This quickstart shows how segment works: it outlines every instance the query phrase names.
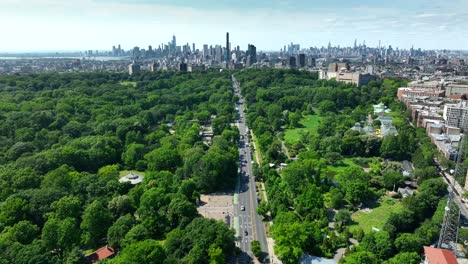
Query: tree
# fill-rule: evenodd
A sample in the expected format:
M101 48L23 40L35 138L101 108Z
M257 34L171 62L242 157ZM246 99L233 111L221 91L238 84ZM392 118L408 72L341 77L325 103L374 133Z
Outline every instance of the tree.
M108 209L99 201L95 200L94 202L87 206L83 214L82 221L80 226L83 231L82 239L83 243L93 247L97 245L100 240L106 236L107 232L112 220L112 217Z
M382 262L371 252L367 251L366 251L358 251L345 256L343 263L346 264L378 264Z
M188 201L186 198L177 197L172 199L168 207L168 218L174 228L176 226L182 225L184 226L191 222L191 220L197 216L198 212L194 204Z
M168 234L165 243L166 251L171 253L172 255L189 263L208 263L208 259L207 257L210 249L214 250L218 247L222 249L223 254L226 259L232 256L234 247L234 233L223 223L212 219L200 218L195 218L192 222L182 229L175 229Z
M114 180L119 178L120 170L118 163L113 165L107 165L100 168L99 169L97 175L101 178L109 181Z
M337 111L337 107L335 103L335 102L328 100L323 100L318 104L318 108L321 115L328 113L326 112L331 112L333 113Z
M407 233L402 233L395 241L395 245L396 249L400 252L411 252L422 253L424 242L422 239L417 236L413 234Z
M146 150L145 146L146 145L133 143L126 146L126 149L124 153L122 153L122 160L127 167L133 168L135 167L137 162L141 160L142 160Z
M295 208L298 213L307 218L312 219L317 219L323 215L323 207L324 203L323 201L323 197L320 190L315 184L309 184L305 187L305 191L295 199Z
M290 127L292 128L296 128L300 126L299 122L301 117L300 116L300 115L294 112L290 112L288 116L289 122Z
M5 234L6 238L10 241L13 242L17 242L23 244L29 244L36 238L39 233L39 229L38 226L32 224L28 221L20 221L11 227L7 227L5 230L3 230L2 234Z
M121 242L121 246L125 247L130 244L150 238L150 233L147 228L143 225L141 224L137 224L132 227L125 235L124 239Z
M150 239L145 240L131 244L125 248L123 250L114 260L116 263L129 264L149 263L162 264L166 258L166 254L160 243L158 241Z
M324 194L324 198L326 206L330 208L340 208L343 204L344 195L343 194L338 188L332 187L329 192Z
M349 210L343 209L341 210L340 210L335 214L334 218L336 222L340 222L345 225L351 222L352 221L351 216L351 212Z
M122 216L108 229L107 236L107 240L109 245L114 248L119 249L120 249L121 243L122 239L123 240L126 235L136 223L135 219L130 215L126 215Z
M395 190L402 185L405 179L405 178L400 172L394 171L388 171L384 173L383 178L383 183L384 187L388 190L393 190L395 187Z
M221 248L217 246L212 246L208 251L208 255L210 259L210 264L224 264L225 262L225 258L223 252Z
M140 216L142 222L149 231L155 236L161 236L166 233L167 229L169 229L169 222L167 218L167 206L170 202L170 198L166 192L161 188L151 188L144 192L140 199L140 205L136 213Z
M163 147L154 150L145 155L146 160L148 165L148 169L154 171L160 171L165 170L175 172L175 169L182 164L182 160L178 153L176 149L171 149Z
M8 199L2 204L0 208L0 229L2 229L6 226L12 225L18 222L27 218L27 214L29 209L29 203L23 199L18 197L14 198L13 197Z
M74 246L79 245L80 235L80 231L77 224L76 220L72 218L59 219L55 218L50 218L44 225L42 232L42 240L44 247L48 250L55 250L61 252L65 250L70 249Z
M371 232L365 235L361 242L360 241L360 246L366 251L372 252L374 254L381 260L387 259L392 255L393 249L392 241L388 232L384 231L377 232Z
M266 202L262 201L258 206L256 210L258 214L262 216L264 218L266 218L269 210L268 205Z
M51 208L54 211L51 214L52 217L60 219L64 219L68 217L75 218L73 219L78 219L81 215L81 203L79 199L77 197L73 196L65 196L59 199L59 200L52 203Z
M73 247L66 255L64 260L64 264L84 264L88 263L88 262L83 253L78 247Z
M363 201L369 198L371 194L369 187L369 178L368 174L364 173L361 168L357 167L358 166L354 166L344 170L344 171L336 175L336 181L340 184L343 189L345 193L345 199L346 199L353 203Z
M408 264L417 264L421 263L421 257L415 252L401 252L388 260L388 261L384 263L389 264L399 264L403 263Z
M272 235L275 240L275 252L280 259L285 263L297 263L299 259L308 245L320 244L322 238L318 224L313 222L300 222L297 215L292 212L281 212L276 216L272 231Z
M260 258L260 257L262 253L260 243L258 240L252 240L251 243L251 248L254 255L257 259Z
M120 195L122 196L117 196L115 197L109 202L108 207L109 210L115 219L116 218L125 215L134 211L130 198L126 195Z
M340 159L341 161L342 157L340 153L336 152L329 152L325 154L325 159L330 163L328 164L335 165Z

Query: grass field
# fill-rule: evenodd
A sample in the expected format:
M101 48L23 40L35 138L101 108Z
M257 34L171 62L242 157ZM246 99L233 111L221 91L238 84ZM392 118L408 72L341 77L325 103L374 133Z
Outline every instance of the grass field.
M137 85L137 83L136 82L128 81L123 81L118 84L120 84L124 86L131 86L136 87Z
M307 131L311 133L315 133L317 129L320 120L320 116L318 115L311 115L307 116L299 122L303 127L302 128L288 129L285 132L285 141L290 144L296 143L300 140L301 136L301 134Z
M359 226L363 229L365 233L372 231L372 227L382 229L384 224L390 216L391 212L398 212L402 210L402 206L400 202L388 197L381 197L371 208L371 212L358 211L351 216L355 224L350 226L350 229L353 230Z
M337 165L332 166L332 165L327 166L327 170L329 171L333 171L334 172L339 173L343 171L347 168L354 165L356 166L360 166L354 162L353 159L354 158L345 158L341 160L340 160Z

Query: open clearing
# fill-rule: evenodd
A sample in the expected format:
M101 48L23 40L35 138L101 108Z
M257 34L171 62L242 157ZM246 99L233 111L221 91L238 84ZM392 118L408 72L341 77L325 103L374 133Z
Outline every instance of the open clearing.
M401 202L388 197L382 197L371 207L367 210L360 210L356 212L352 215L352 219L356 223L350 227L351 231L359 226L363 229L365 233L372 231L372 227L382 229L384 224L390 216L392 212L396 213L402 210Z
M298 122L304 127L292 129L287 129L285 132L285 141L290 144L298 143L300 139L302 134L308 131L310 133L316 133L317 128L321 117L318 115L310 115L305 117L300 121Z
M129 86L136 87L137 85L137 83L136 82L128 81L123 81L118 84L120 84L124 86Z
M205 195L201 195L200 200L200 205L197 209L200 214L204 217L224 221L229 227L233 227L233 215L234 211L233 202L233 197L232 193L214 193L216 194Z

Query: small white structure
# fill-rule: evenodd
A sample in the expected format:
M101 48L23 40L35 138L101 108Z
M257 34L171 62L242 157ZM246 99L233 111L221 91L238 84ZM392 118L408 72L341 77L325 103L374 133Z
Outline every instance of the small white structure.
M382 114L391 112L391 110L381 102L382 103L376 104L378 105L373 105L374 110L374 114Z
M129 182L134 185L139 184L143 181L144 177L140 175L136 174L135 174L132 172L119 179L119 182L122 183Z

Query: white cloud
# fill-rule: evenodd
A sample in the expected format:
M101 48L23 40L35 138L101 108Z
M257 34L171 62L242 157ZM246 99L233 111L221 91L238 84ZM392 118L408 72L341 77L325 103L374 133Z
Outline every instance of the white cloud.
M431 43L418 37L427 37L424 33L440 26L439 16L451 17L444 30L452 29L450 25L461 19L462 10L455 12L448 10L438 13L422 10L417 16L410 10L403 10L392 8L376 8L360 7L348 9L328 9L318 8L313 10L260 8L243 10L234 8L218 9L205 9L154 4L140 4L104 2L98 2L91 0L38 0L34 1L14 0L0 0L0 24L13 26L2 28L2 33L10 38L6 41L0 42L0 49L26 49L32 46L42 49L109 49L112 45L121 44L127 49L136 45L145 46L150 44L154 46L169 41L172 33L176 34L179 43L195 42L198 46L204 43L215 44L224 42L224 32L230 31L232 44L245 48L247 43L255 43L259 49L279 49L284 43L299 42L304 46L325 45L329 42L351 45L355 38L377 42L389 35L387 42L395 46L409 37L414 38L411 42L424 44ZM408 27L420 34L408 35ZM459 27L460 33L466 32L466 28ZM420 18L415 22L413 17Z

